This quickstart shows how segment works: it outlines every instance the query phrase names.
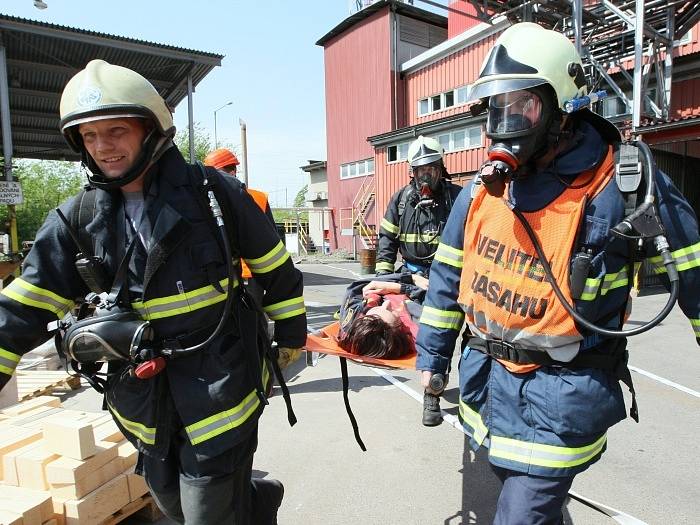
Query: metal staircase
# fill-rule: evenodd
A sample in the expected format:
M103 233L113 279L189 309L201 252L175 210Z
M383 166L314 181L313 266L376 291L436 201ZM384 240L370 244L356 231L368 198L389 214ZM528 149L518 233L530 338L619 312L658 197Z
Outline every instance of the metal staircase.
M700 19L700 2L696 0L627 0L463 0L475 7L477 19L490 23L505 16L513 22L532 21L564 33L575 42L582 55L593 89L608 89L623 102L627 110L623 116L632 118L632 131L636 133L643 117L655 121L666 121L670 118L673 53L668 52ZM648 89L651 83L657 85L655 90Z
M352 202L350 207L341 207L339 210L340 217L339 219L342 235L356 235L360 237L361 243L363 248L372 249L376 248L377 237L376 222L376 210L374 205L376 200L375 183L373 175L366 175L363 179L361 184Z

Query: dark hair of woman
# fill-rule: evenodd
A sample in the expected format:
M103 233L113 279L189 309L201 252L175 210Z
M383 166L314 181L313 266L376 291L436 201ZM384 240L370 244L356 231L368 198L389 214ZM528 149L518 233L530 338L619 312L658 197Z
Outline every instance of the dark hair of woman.
M414 340L409 328L402 323L391 325L382 319L374 315L363 315L357 317L350 325L340 339L338 343L341 348L353 354L376 358L395 359L402 357L410 353L414 348Z

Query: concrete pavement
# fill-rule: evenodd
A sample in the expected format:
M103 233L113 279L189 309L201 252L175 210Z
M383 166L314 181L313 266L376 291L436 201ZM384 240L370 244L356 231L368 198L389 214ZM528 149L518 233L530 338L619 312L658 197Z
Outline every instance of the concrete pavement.
M298 364L289 382L298 424L290 429L281 395L274 395L260 423L260 442L254 465L255 475L276 477L284 482L286 490L278 521L283 525L355 524L428 525L488 524L492 519L500 484L489 469L484 452L472 453L463 432L447 423L431 429L421 426L420 385L414 372L386 371L350 364L350 401L368 451L363 453L355 442L343 401L338 358L324 357L315 368ZM631 338L629 346L641 420L637 425L629 418L608 431L609 447L602 460L577 478L572 490L650 524L694 524L700 522L700 460L694 446L700 423L700 353L687 320L677 307L656 330ZM310 326L319 327L331 322L347 284L358 277L359 264L300 264L305 276L305 292ZM566 522L581 525L612 523L616 522L572 500L566 505ZM632 325L652 318L664 305L665 294L636 298L631 319ZM99 410L99 399L91 390L73 395L63 403ZM448 414L456 415L457 385L455 368L442 406Z

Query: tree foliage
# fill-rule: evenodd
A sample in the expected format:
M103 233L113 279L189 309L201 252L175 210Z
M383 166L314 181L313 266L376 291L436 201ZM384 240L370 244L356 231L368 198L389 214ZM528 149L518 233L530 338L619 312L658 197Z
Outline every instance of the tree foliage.
M301 222L308 222L309 216L308 210L299 212L291 210L280 210L272 209L273 216L276 222L290 222L296 225L297 215ZM295 208L306 207L306 199L308 191L308 185L304 185L297 193L292 204Z
M81 172L78 163L58 161L25 161L19 160L13 171L13 177L21 183L23 194L23 204L16 206L18 237L19 242L33 240L37 231L46 218L48 212L73 195L77 193L85 182L84 176ZM0 226L3 231L8 232L8 206L0 206Z
M203 130L203 126L199 123L194 123L194 144L196 160L203 161L207 154L214 149L212 141L209 135ZM185 128L178 131L175 136L174 141L176 145L186 160L190 161L189 148L189 128Z

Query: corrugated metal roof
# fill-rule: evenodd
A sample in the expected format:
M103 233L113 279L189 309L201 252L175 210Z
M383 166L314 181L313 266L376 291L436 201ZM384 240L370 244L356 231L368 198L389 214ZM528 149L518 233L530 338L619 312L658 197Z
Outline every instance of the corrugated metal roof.
M365 19L386 6L392 6L397 13L434 24L443 27L447 28L447 17L395 0L379 0L358 11L342 21L317 41L315 45L324 46L331 39L343 33L356 24Z
M150 81L173 109L187 94L187 78L190 73L195 87L213 68L220 65L223 55L200 51L26 19L0 14L0 44L5 46L10 100L13 152L13 156L43 159L77 159L76 155L69 149L58 129L60 95L66 83L91 60L98 58L126 67L138 72Z

